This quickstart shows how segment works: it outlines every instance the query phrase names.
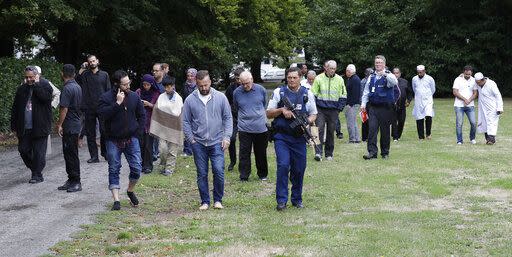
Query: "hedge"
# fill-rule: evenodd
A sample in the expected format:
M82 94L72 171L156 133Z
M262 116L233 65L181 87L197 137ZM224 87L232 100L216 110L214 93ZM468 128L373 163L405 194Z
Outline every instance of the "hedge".
M62 81L60 76L60 72L62 65L56 61L39 59L26 59L4 58L0 58L0 99L1 97L0 106L0 132L6 132L10 131L10 119L12 104L18 86L22 83L24 76L24 68L29 65L36 65L41 67L43 77L51 81L58 89L62 88ZM55 109L53 114L56 114Z

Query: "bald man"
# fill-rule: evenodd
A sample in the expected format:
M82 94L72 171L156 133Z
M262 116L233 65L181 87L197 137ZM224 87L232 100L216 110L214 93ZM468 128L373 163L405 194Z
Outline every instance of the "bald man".
M241 181L248 181L251 171L251 148L253 148L256 162L257 174L260 180L266 181L268 174L268 167L266 150L268 143L265 106L266 102L266 89L261 85L253 83L253 79L252 74L248 71L244 71L239 75L240 86L236 88L233 94L233 104L238 116L238 123L237 125L240 145L239 150L239 169Z

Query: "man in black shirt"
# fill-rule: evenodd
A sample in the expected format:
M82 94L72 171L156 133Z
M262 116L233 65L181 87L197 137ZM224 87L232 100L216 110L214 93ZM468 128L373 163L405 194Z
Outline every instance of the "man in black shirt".
M238 114L234 107L233 100L233 94L235 90L241 85L239 80L240 74L245 70L239 66L233 73L234 74L233 81L228 87L225 92L225 94L231 107L231 111L233 119L233 132L230 139L229 152L230 159L230 163L228 166L228 171L232 171L236 162L237 157L236 154L236 136L238 131L237 127L238 119Z
M58 187L58 190L65 190L68 192L76 192L82 190L80 179L80 166L78 154L78 137L81 131L80 110L80 106L82 102L82 90L75 80L75 67L71 64L65 64L62 69L62 77L64 84L62 92L60 96L60 108L59 119L56 125L57 131L62 138L64 159L65 161L66 171L68 175L68 179L63 186Z
M105 158L106 152L103 128L103 123L100 119L97 111L98 101L101 95L111 89L110 79L108 73L99 69L99 60L93 55L89 55L86 62L83 63L79 71L79 75L77 76L76 80L80 85L82 89L82 108L85 113L85 128L86 132L88 149L91 157L86 163L95 163L99 162L98 154L98 150L96 142L96 129L97 119L99 122L99 126L101 135L100 137L101 155Z
M401 72L399 68L395 67L393 70L393 74L397 77L398 81L398 86L401 93L399 98L396 103L395 108L395 116L392 122L392 135L394 142L398 141L401 137L403 131L404 125L406 118L406 109L411 101L413 96L412 88L409 87L407 80L401 78Z

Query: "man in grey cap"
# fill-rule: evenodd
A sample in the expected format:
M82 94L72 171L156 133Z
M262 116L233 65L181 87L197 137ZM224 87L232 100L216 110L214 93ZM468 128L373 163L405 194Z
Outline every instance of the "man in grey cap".
M495 139L497 132L499 120L500 115L503 113L503 102L501 94L498 88L496 83L492 80L488 78L483 76L481 72L475 73L475 80L478 86L477 88L478 90L479 102L478 100L479 107L477 127L478 132L485 133L486 140L486 144L491 145L495 144Z

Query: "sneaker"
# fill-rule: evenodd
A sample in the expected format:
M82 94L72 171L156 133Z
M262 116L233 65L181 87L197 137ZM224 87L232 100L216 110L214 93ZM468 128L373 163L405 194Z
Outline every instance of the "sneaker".
M333 157L331 156L329 156L327 157L326 158L327 161L332 161L333 159Z
M216 203L215 201L213 208L216 209L223 209L224 208L221 202L217 201Z
M127 194L130 200L130 204L134 207L138 207L139 203L138 199L135 194L136 193L132 192L127 191Z
M234 163L230 163L228 166L227 170L229 171L233 171L235 164Z
M113 205L111 210L113 211L120 210L121 208L120 201L115 201Z
M260 180L263 181L268 181L268 177L261 177Z
M343 139L344 137L343 133L340 133L335 136L339 139Z
M394 139L393 142L398 142L398 139Z
M206 203L203 203L199 208L199 210L204 211L208 209L209 207L210 206Z
M29 181L30 184L35 184L40 183L44 181L43 177L32 177Z
M473 145L477 143L475 139L474 139L470 141L472 143L470 144L474 144Z
M462 145L464 143L460 142L457 142L457 145Z
M363 155L363 159L366 160L376 159L378 157L375 155L365 154L367 155Z
M322 159L321 155L319 154L315 154L314 160L315 159L317 161L321 161Z
M172 172L174 171L167 169L166 169L162 171L161 172L162 175L168 176L174 173Z
M428 140L431 140L432 139L431 135L429 135L425 138Z

